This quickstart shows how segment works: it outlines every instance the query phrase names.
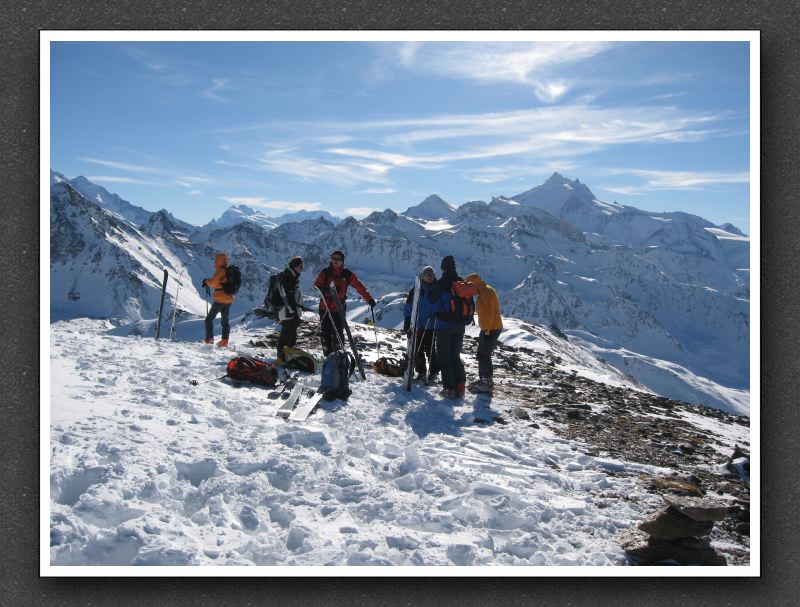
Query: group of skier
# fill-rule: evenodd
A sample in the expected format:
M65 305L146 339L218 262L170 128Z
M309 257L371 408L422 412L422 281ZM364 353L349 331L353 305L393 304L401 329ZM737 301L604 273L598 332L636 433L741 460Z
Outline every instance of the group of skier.
M493 388L493 378L491 356L502 328L502 322L496 292L475 273L468 275L466 279L459 277L453 256L445 256L440 265L443 275L437 280L433 266L425 266L420 274L420 288L413 331L416 335L411 335L414 289L409 292L404 309L404 330L410 338L415 337L414 368L418 378L433 384L441 371L443 390L441 395L451 399L463 397L466 390L466 373L461 356L466 325L472 321L472 312L477 311L480 332L477 357L479 365L479 379L472 385L475 392L491 392ZM477 296L477 307L472 302L472 296Z
M449 255L441 260L441 276L437 279L433 266L425 266L418 277L420 292L416 304L416 317L412 319L415 297L414 288L409 292L404 310L404 332L414 347L410 349L416 378L434 384L440 372L443 387L442 396L451 400L463 397L466 390L466 373L461 357L466 325L473 322L473 313L477 312L480 333L477 353L479 377L470 387L477 392L491 392L493 388L491 356L502 328L498 297L495 291L474 272L464 279L458 275L455 259ZM319 309L322 350L325 357L345 344L342 319L346 306L347 289L352 286L373 310L377 303L353 271L345 266L345 254L337 249L330 254L330 264L318 273L313 285L320 295ZM297 341L297 330L302 320L302 311L311 311L303 305L303 296L300 290L300 276L306 267L302 257L293 256L275 282L278 302L277 320L281 327L277 345L277 360L283 362L285 346L294 347ZM229 338L229 311L235 297L225 292L227 256L224 252L215 255L215 274L201 282L208 292L214 288L214 301L205 319L206 343L213 344L213 320L221 313L222 338L216 345L225 347ZM477 307L472 299L477 296Z

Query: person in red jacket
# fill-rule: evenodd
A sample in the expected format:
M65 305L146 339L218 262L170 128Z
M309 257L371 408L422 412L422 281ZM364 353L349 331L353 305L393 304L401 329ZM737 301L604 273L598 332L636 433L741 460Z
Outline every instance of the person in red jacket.
M375 301L366 288L359 280L354 272L344 267L344 255L342 251L336 250L331 255L329 265L319 272L314 284L322 292L324 297L320 302L319 310L320 318L320 334L324 357L338 348L339 342L334 335L334 331L338 334L340 341L345 344L343 332L344 328L342 324L335 305L330 287L331 282L335 283L342 311L346 310L346 293L348 286L353 286L370 307L374 309Z

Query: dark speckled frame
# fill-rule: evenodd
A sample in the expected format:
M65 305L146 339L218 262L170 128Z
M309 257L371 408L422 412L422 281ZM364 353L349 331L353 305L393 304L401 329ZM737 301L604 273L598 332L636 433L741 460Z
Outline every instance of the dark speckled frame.
M495 1L443 0L392 2L384 0L291 0L272 1L220 0L68 2L62 0L18 1L0 7L0 109L0 134L3 193L0 247L5 265L6 291L12 297L1 318L5 345L0 373L3 387L0 508L1 597L4 605L214 605L346 606L452 604L465 605L646 605L650 607L682 605L794 605L800 592L798 565L798 477L795 464L798 430L798 365L792 351L797 330L797 259L798 171L800 48L796 38L800 11L791 1L710 3L696 0ZM190 29L238 30L253 29L428 29L433 30L468 29L570 29L761 30L762 82L762 259L763 319L761 325L762 376L762 514L761 577L744 579L664 578L304 578L39 578L39 388L38 366L40 325L39 284L30 276L39 270L39 212L39 29L89 30Z

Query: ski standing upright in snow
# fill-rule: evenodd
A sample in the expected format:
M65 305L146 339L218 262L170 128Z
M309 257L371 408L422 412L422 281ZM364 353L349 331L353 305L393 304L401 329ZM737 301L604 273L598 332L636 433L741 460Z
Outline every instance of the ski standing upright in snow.
M160 330L163 307L165 297L168 278L168 272L165 267L164 272L162 288L158 316L155 331L155 339L158 340L160 336Z
M180 290L181 284L181 279L185 271L185 267L180 273L177 280L178 285L176 291L173 311L172 320L170 331L170 339L174 339L176 332L176 318L178 307L178 298Z
M421 281L419 276L417 276L415 282L411 316L410 333L407 343L407 357L408 361L405 382L405 387L407 391L411 390L415 357L416 353L416 327L418 318L419 302L421 287Z
M331 281L330 288L333 296L332 298L335 305L348 340L354 355L362 380L366 380L366 378L362 363L355 345L344 311L341 307L335 282Z

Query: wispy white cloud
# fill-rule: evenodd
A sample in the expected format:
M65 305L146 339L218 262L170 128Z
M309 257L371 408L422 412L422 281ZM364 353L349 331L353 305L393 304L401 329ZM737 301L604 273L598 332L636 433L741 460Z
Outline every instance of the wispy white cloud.
M344 209L344 214L358 218L367 216L372 213L376 211L380 211L384 210L380 208L366 207L348 207Z
M86 177L90 181L100 183L111 183L132 184L143 185L162 186L165 184L123 176L93 176L95 175Z
M700 141L733 134L725 122L730 116L659 106L602 107L597 105L574 104L515 111L475 114L441 115L385 120L343 122L282 122L259 126L267 131L269 140L281 139L283 146L254 152L247 144L227 146L240 159L258 157L256 169L293 175L307 181L320 181L348 188L369 182L392 188L391 172L398 169L458 168L476 182L493 183L504 180L500 171L466 170L464 163L503 160L504 164L533 167L557 161L563 171L564 163L574 163L578 157L616 147L640 144L670 144ZM318 146L319 138L345 138L354 142L353 133L357 133L358 145L338 146ZM307 132L317 133L315 143L308 141Z
M397 61L406 68L436 73L447 77L472 80L487 83L515 83L530 87L537 98L546 103L553 103L562 97L573 86L563 76L565 66L591 58L607 50L611 45L605 42L537 42L515 43L483 43L453 44L431 43L424 45L417 43L413 46L403 44L396 46Z
M303 202L280 200L271 200L261 197L222 197L223 200L235 205L241 205L271 209L284 210L290 212L303 211L315 211L322 210L323 206L322 203L314 202Z
M564 172L576 169L579 165L571 160L563 159L553 159L546 162L538 162L530 164L513 164L505 163L495 166L486 166L464 171L463 175L465 179L478 183L488 184L510 182L529 181L553 172Z
M397 57L401 64L406 67L412 67L414 63L417 54L422 47L424 43L413 41L400 43L397 48Z
M364 182L387 184L386 174L391 167L390 165L371 162L340 162L320 160L296 155L285 155L281 156L266 156L260 159L258 167L262 170L267 170L292 175L308 181L320 181L343 186L352 186Z
M192 196L196 196L202 194L202 191L200 190L192 190L187 193Z
M603 186L606 190L616 193L628 195L642 195L653 191L664 190L681 190L700 189L707 186L750 183L749 171L671 171L613 168L603 170L603 172L637 177L641 180L641 184Z
M397 191L396 189L388 188L367 188L369 189L359 190L355 193L366 194L387 194L396 193Z
M111 183L123 183L164 187L177 186L188 189L195 190L199 184L213 184L214 180L205 176L195 175L186 175L187 170L166 166L149 166L93 157L80 157L78 160L105 167L136 174L158 175L164 181L148 181L134 177L121 175L117 176L94 176L89 179L94 180Z
M80 157L79 160L107 167L131 172L142 173L161 174L165 172L161 168L138 165L109 160L90 157Z
M202 91L201 95L216 102L226 102L229 100L218 93L228 87L228 79L217 78L212 80L212 85L208 88Z

